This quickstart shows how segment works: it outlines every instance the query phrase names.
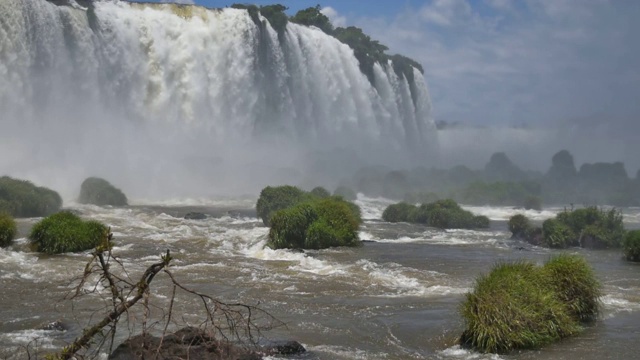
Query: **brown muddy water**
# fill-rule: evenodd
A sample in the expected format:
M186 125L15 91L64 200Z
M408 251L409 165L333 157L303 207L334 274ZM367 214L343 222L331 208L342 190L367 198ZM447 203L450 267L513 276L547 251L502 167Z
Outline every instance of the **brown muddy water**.
M508 208L468 207L493 219L491 229L484 231L455 230L443 231L413 225L384 223L379 219L388 200L360 197L358 201L366 220L361 229L361 239L367 240L361 248L298 252L264 248L268 231L253 215L254 200L212 201L200 206L188 206L178 202L117 208L70 205L84 217L99 220L111 226L116 244L114 254L122 259L132 278L137 278L169 248L174 256L172 270L178 280L187 286L225 301L257 304L287 325L264 333L268 339L298 339L309 351L303 359L633 359L640 352L640 266L624 261L620 251L567 250L587 257L604 286L603 312L599 320L580 335L543 349L499 356L478 354L459 348L454 341L464 328L458 313L458 306L478 275L487 271L498 261L520 259L542 262L558 251L533 247L510 239L506 229L506 220L518 211ZM88 253L47 256L29 252L25 235L37 219L19 220L21 238L10 248L0 250L0 357L20 359L28 356L18 349L30 344L42 352L55 350L79 335L88 322L102 317L105 301L97 294L86 296L75 302L62 300L72 287L71 279L81 274L89 257ZM152 320L162 319L171 291L167 278L160 275L153 281L150 299ZM174 309L180 324L194 324L202 315L198 299L180 294ZM118 341L139 328L143 314L133 312L119 330ZM631 228L640 228L640 209L625 209L625 224ZM60 319L70 327L64 332L36 330L40 325ZM207 220L183 220L183 216L194 209L211 215ZM535 219L540 220L553 216L559 209L547 209L542 212L526 212Z

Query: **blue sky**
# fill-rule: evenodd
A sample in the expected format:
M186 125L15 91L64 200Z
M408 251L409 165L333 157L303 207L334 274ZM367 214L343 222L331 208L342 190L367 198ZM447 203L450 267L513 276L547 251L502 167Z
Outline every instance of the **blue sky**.
M412 57L423 64L433 103L436 120L455 121L478 125L500 125L595 124L610 123L623 129L634 128L632 135L640 137L640 24L640 0L409 0L327 0L319 3L336 26L355 25L396 52ZM319 0L271 1L253 0L246 3L265 4L280 3L289 7L291 12L317 4ZM181 0L211 7L224 7L236 1L202 0Z

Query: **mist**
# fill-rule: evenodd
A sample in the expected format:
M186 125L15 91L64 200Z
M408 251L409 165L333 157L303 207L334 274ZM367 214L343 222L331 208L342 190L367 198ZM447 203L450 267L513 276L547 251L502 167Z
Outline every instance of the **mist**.
M259 29L245 11L232 9L210 10L201 7L117 2L96 2L93 9L55 5L44 0L9 0L0 2L0 103L3 130L0 134L0 174L27 179L60 192L65 200L75 200L82 181L89 176L104 177L127 193L130 198L147 200L173 198L257 194L262 186L281 183L335 185L341 177L363 165L411 166L426 163L435 152L435 130L428 91L422 75L415 69L415 82L398 77L389 63L374 65L375 87L360 70L352 49L318 30L290 23L282 36L267 25Z

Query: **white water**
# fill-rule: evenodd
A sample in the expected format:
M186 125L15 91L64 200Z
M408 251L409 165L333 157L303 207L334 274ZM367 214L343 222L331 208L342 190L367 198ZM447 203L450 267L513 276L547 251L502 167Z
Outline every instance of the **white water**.
M232 9L212 10L194 6L179 7L167 4L134 4L118 1L96 1L94 10L54 5L44 0L2 0L0 6L0 104L3 130L0 134L0 172L28 178L61 191L68 198L87 175L100 175L111 179L133 197L165 198L174 194L181 196L225 193L218 186L233 192L252 191L281 177L289 182L304 181L303 173L349 170L355 161L407 163L423 157L434 144L434 128L428 91L422 75L416 69L414 86L396 75L389 63L375 66L375 88L361 72L350 48L318 30L290 24L281 39L270 26L260 31L245 11ZM336 182L334 174L324 175Z

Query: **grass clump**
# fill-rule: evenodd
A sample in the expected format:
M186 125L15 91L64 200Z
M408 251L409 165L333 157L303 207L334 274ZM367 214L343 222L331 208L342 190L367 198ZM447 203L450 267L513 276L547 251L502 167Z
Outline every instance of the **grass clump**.
M621 212L616 209L604 210L594 206L585 208L568 211L566 210L558 214L555 219L568 229L567 236L571 238L567 240L568 245L576 245L587 248L618 248L622 245L622 241L625 231ZM545 240L547 240L547 233L545 231ZM556 235L554 231L548 235ZM552 238L547 241L552 242Z
M5 247L11 245L12 242L17 232L16 224L13 218L8 214L4 213L0 213L0 247Z
M96 221L84 221L75 214L68 212L59 212L43 219L34 225L29 236L31 242L34 250L49 254L56 254L70 252L76 252L88 250L98 246L107 233L108 229L105 225Z
M627 233L624 238L623 242L623 246L625 257L628 261L640 262L640 230L632 230Z
M509 230L512 234L512 238L518 238L522 239L526 237L526 235L531 227L530 221L525 215L521 214L516 214L509 219L508 226Z
M393 223L400 222L415 222L415 215L417 211L417 207L413 205L403 202L395 204L389 205L384 211L381 218L385 221Z
M91 204L100 206L104 206L108 205L113 206L124 206L128 205L127 198L121 190L115 187L106 180L101 178L91 177L84 180L82 184L78 201L84 204Z
M444 229L458 228L462 229L489 228L490 222L486 216L476 216L472 213L463 209L454 201L450 199L436 201L428 204L423 204L418 207L413 205L402 202L388 206L383 213L382 219L389 222L407 222L425 224L425 225Z
M563 255L550 259L543 267L527 262L503 263L495 266L490 273L479 277L472 292L467 294L460 310L467 326L460 339L463 345L473 348L481 352L504 353L517 349L528 349L537 348L577 333L582 329L581 322L592 318L598 313L600 290L600 286L587 263L579 256Z
M265 225L269 226L272 215L277 211L293 206L306 200L309 198L308 194L299 188L292 186L286 185L284 186L273 187L269 186L262 190L256 205L257 214L262 220Z
M599 311L599 299L601 295L600 285L592 270L584 258L573 255L562 254L553 257L544 265L543 270L550 282L551 286L562 302L566 304L570 315L575 319L582 321L587 321L595 319Z
M576 245L576 238L570 227L569 227L564 223L556 219L549 219L544 221L542 226L545 245L550 248L565 248Z
M271 218L271 228L269 234L268 246L275 249L287 248L300 249L321 249L340 246L359 246L358 230L361 220L354 212L349 203L339 198L331 197L323 199L319 198L311 199L288 208L277 211Z
M6 176L0 177L0 212L5 212L15 217L37 217L46 216L59 211L62 205L62 200L58 193L50 189L43 187L39 187L28 181L16 179Z

